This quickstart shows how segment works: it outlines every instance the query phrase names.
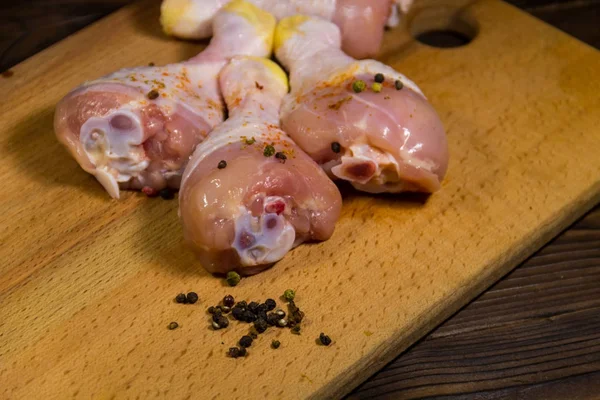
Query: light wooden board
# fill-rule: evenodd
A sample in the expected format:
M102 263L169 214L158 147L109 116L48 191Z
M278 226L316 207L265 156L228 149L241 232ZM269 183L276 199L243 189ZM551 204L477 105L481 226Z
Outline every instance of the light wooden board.
M421 86L439 112L447 128L452 157L449 172L441 191L425 200L417 196L381 197L347 194L341 219L331 241L299 247L273 268L230 289L198 267L191 253L184 248L175 203L127 193L122 201L112 201L92 178L83 172L54 139L52 128L53 106L72 86L123 67L175 61L194 55L202 45L171 41L161 35L157 23L157 3L143 3L126 8L15 67L12 79L0 79L0 176L5 187L0 197L0 397L13 399L116 398L156 397L212 399L337 397L347 392L475 296L600 200L600 56L598 52L498 1L482 0L467 6L463 17L478 24L477 38L466 47L441 50L413 42L404 26L387 33L381 58L412 78ZM204 309L229 293L240 299L263 299L277 295L290 286L298 291L298 303L308 314L301 337L273 328L255 342L246 360L225 358L225 352L248 328L235 324L228 330L212 332ZM202 299L198 305L184 306L172 303L175 293L195 289ZM328 333L335 341L328 349L314 343L321 331ZM283 343L279 351L268 348L275 336ZM179 321L181 328L171 332L165 328L170 321Z

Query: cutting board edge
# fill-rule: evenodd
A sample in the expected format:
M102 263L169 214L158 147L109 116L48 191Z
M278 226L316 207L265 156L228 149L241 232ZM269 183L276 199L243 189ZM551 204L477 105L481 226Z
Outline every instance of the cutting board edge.
M391 336L388 342L379 346L370 353L363 356L359 362L349 367L347 371L311 395L309 399L317 399L342 398L360 385L367 379L441 324L450 318L475 298L494 285L503 277L508 274L541 248L600 203L600 180L595 185L581 195L578 201L572 202L556 212L555 216L564 216L559 219L549 218L548 229L544 230L537 230L540 234L536 236L529 236L533 239L513 252L505 260L498 262L502 267L494 269L490 267L491 275L482 275L470 286L463 286L463 290L459 294L457 299L450 301L441 301L433 305L431 311L422 313L417 319L425 322L420 329L414 329L407 332L397 332ZM389 349L377 354L379 348ZM368 360L378 360L370 364ZM446 306L445 310L442 304Z

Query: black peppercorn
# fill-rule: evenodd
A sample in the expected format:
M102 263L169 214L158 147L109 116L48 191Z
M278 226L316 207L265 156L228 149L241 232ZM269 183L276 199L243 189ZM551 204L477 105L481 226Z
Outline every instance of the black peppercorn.
M168 325L168 329L171 330L173 330L179 327L178 323L176 322L172 322Z
M250 347L253 341L253 338L249 336L245 335L239 340L239 344L240 346L245 348Z
M227 306L224 306L222 307L221 308L223 314L228 314L231 310L231 308Z
M210 306L207 310L208 313L210 314L214 314L216 309L215 308L214 306Z
M239 349L239 356L241 357L245 357L247 355L247 351L245 347L244 349L243 347Z
M257 315L248 310L247 310L245 311L244 312L244 321L249 322L253 322L257 320Z
M263 333L268 327L268 326L267 322L263 319L257 319L254 323L254 327L258 333Z
M267 315L266 311L258 311L257 314L256 313L258 319L262 319L266 321L267 319Z
M243 308L236 306L232 308L232 314L235 319L239 321L243 321L245 316L245 311Z
M277 152L274 157L280 160L284 163L286 162L287 156L282 152Z
M259 303L253 301L248 304L247 308L254 313L256 313L259 305Z
M222 316L221 317L219 321L219 325L222 327L220 328L227 328L229 324L229 320L226 317Z
M193 304L197 302L198 301L198 297L197 293L193 292L189 292L186 298L188 303Z
M236 347L231 347L233 348L229 348L228 352L228 356L234 358L238 358L240 355L240 349Z
M374 77L374 81L378 83L383 83L385 78L383 74L379 73L376 73Z
M164 188L159 191L159 195L162 199L167 200L173 199L174 197L174 192L170 189L168 188Z
M277 326L282 327L283 327L287 326L288 322L285 318L282 318L277 321Z
M260 303L262 304L259 304L256 310L256 313L266 312L268 308L266 304L264 303Z
M269 313L266 320L269 325L273 326L277 325L277 320L278 322L279 318L275 313Z
M247 308L247 302L243 300L241 301L240 301L235 305L238 306L244 309Z
M270 298L266 300L264 304L267 306L267 311L271 311L271 310L275 309L276 305L276 301L273 299Z
M218 169L223 169L227 167L227 162L225 160L221 160L218 164L218 166L217 164Z
M395 81L395 86L396 90L400 90L402 89L404 85L403 85L402 81L398 80Z
M150 91L147 94L148 99L153 100L159 97L159 92L156 90L154 89Z
M218 312L214 312L212 315L212 319L213 321L218 323L222 315L220 311Z
M224 297L222 302L224 306L232 307L235 303L234 297L230 295L228 295Z
M256 339L258 336L258 335L255 331L251 331L249 334L249 335L252 339Z
M333 142L331 145L331 150L335 153L340 153L341 149L341 147L340 143L336 142Z
M180 293L176 296L175 301L178 303L182 304L187 302L187 299L185 294L184 293Z
M276 314L279 318L283 318L287 315L286 314L283 310L279 309L275 311L275 316Z
M273 349L277 349L279 348L281 343L277 340L273 340L271 344L271 345Z
M325 335L324 333L320 333L319 337L319 341L325 346L329 346L331 343L332 342L329 336Z

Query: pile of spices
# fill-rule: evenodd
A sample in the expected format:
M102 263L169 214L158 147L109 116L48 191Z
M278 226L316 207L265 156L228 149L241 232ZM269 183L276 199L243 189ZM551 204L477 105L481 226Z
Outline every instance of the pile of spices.
M236 302L232 295L226 295L218 305L210 306L207 310L211 317L212 326L216 330L227 328L231 320L235 320L242 323L252 324L249 334L243 336L239 339L236 347L232 347L228 350L227 355L232 358L237 358L247 356L247 350L259 336L271 327L283 328L288 327L296 334L300 334L300 324L305 314L298 308L294 301L295 297L295 291L291 289L287 289L282 296L288 303L288 313L277 307L277 302L270 297L263 302L253 301L248 302L244 300ZM280 345L279 341L273 339L271 347L276 350ZM224 315L231 313L229 318ZM177 297L182 299L181 294Z

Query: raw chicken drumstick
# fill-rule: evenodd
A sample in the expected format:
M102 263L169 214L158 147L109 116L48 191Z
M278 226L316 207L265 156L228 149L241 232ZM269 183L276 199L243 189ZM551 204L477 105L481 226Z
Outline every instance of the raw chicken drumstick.
M205 141L197 147L184 173L179 197L181 218L185 239L196 253L204 268L213 273L225 273L233 269L244 274L257 273L280 259L293 247L307 240L326 240L332 235L341 207L341 197L337 188L316 163L301 150L278 126L281 101L287 92L287 79L285 73L274 63L265 59L250 57L236 57L221 71L220 84L229 112L229 119L214 130Z
M438 190L447 168L448 152L446 136L440 119L421 91L413 82L391 68L374 60L357 61L340 51L340 32L336 25L319 18L300 16L281 19L277 28L274 42L276 57L290 72L291 93L286 98L282 107L282 127L295 141L304 150L334 178L349 181L357 189L373 193L411 191L432 192Z
M202 141L213 128L224 120L224 106L218 87L218 73L233 55L270 56L275 20L273 16L249 3L237 0L228 4L215 16L215 35L208 47L198 55L185 62L158 67L144 67L120 70L112 74L84 84L71 92L57 105L54 124L58 140L65 145L83 169L96 177L112 197L119 198L119 189L143 189L148 194L167 187L178 188L183 170L196 145Z
M342 48L349 54L357 58L364 58L374 56L380 47L386 22L392 11L396 6L393 0L248 0L279 18L300 14L312 15L321 17L332 21L338 25L342 32ZM231 0L163 0L161 8L161 23L166 33L177 37L191 39L200 39L210 37L212 30L211 21L218 10Z

